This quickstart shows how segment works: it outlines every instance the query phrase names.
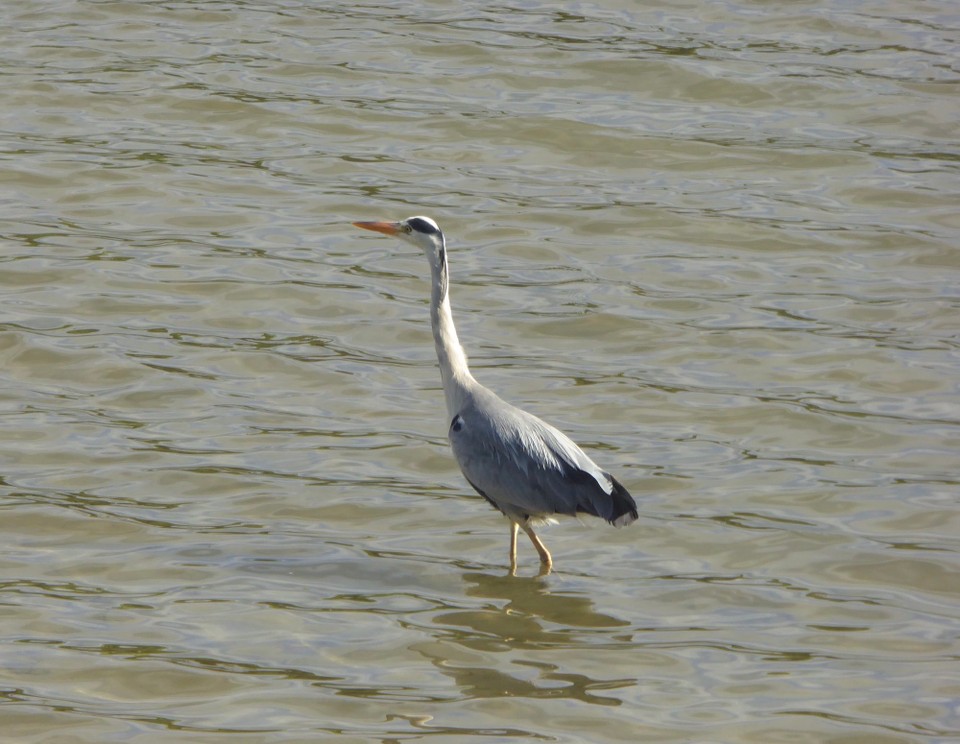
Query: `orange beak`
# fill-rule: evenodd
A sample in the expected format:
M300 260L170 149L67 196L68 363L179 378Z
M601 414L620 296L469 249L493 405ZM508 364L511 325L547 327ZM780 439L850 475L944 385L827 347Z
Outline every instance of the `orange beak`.
M400 230L400 223L396 222L378 221L360 221L351 223L356 227L368 230L379 232L387 235L396 236Z

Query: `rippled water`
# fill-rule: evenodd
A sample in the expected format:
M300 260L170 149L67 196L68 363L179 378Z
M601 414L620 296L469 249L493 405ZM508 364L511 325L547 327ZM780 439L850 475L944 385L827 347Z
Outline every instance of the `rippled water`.
M946 742L960 735L958 496L960 341L958 14L950 1L420 4L27 1L0 5L3 157L0 161L2 463L0 499L0 718L5 742L283 741L838 742ZM508 526L465 485L452 460L428 321L426 263L400 244L350 228L350 220L432 214L449 233L457 320L478 379L565 429L639 497L642 518L628 530L568 521L546 533L558 570L538 579L534 551L522 544L520 577L507 575Z

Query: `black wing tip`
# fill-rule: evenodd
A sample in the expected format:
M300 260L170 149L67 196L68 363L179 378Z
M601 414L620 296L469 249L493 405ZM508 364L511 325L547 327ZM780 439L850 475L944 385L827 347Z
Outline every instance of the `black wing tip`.
M629 525L638 519L638 513L636 503L630 494L617 479L610 475L606 474L614 487L610 495L612 502L611 516L608 519L609 523L617 527Z

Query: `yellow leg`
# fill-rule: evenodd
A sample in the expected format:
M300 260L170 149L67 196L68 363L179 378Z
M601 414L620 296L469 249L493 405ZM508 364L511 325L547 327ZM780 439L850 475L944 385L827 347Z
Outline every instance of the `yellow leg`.
M552 567L552 559L551 555L543 543L531 528L524 525L523 529L533 544L539 555L542 566L542 574L548 573Z
M519 528L519 524L515 522L511 522L511 532L510 555L510 575L512 576L516 574L517 562L517 537Z

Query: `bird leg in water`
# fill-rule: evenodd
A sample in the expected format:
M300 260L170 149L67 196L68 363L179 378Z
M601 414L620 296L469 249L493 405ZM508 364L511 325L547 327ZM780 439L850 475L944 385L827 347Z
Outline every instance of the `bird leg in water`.
M552 567L552 558L550 553L533 530L533 529L527 526L522 526L525 532L533 544L539 555L542 566L545 572L549 572Z
M541 576L549 573L552 567L552 559L551 555L543 543L535 533L531 527L523 526L525 532L532 542L540 557L541 565ZM510 575L515 577L517 566L517 540L518 532L521 526L519 523L511 521L510 565Z

